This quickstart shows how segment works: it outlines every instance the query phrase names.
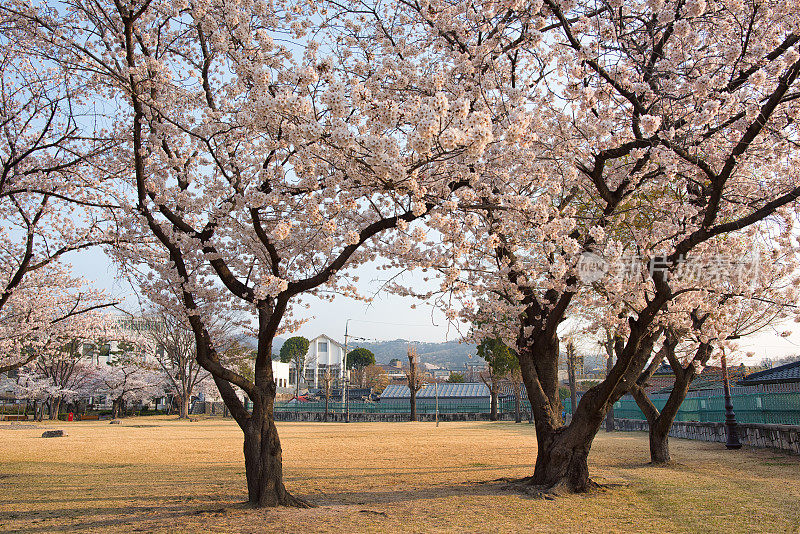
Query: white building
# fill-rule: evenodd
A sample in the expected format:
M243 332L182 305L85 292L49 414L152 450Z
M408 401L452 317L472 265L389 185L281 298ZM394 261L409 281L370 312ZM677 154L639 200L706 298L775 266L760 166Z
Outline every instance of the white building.
M342 372L345 354L345 348L342 344L323 334L309 341L309 349L305 359L301 382L305 382L305 386L311 388L319 388L324 386L325 370L330 369L332 378L337 382L343 378ZM295 386L294 362L292 362L289 377L290 386Z
M272 360L272 367L273 377L278 388L289 388L290 365L289 363L285 363L278 360Z

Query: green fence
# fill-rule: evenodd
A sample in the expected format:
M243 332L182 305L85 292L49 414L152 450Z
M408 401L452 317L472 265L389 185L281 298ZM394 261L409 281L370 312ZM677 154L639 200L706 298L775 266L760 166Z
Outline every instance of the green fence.
M737 420L742 423L759 423L800 425L800 391L782 392L740 393L732 395L732 401ZM723 395L692 397L685 399L675 419L680 421L723 422L725 416ZM408 399L386 399L378 402L350 401L349 407L350 413L410 413L410 405ZM489 398L476 400L472 399L440 399L438 409L441 414L456 413L488 413L490 409ZM614 416L619 418L645 420L644 416L632 397L626 396L614 404ZM275 408L276 412L312 412L325 413L325 402L305 402L303 403L276 403ZM417 412L421 414L435 413L436 407L434 399L417 399ZM515 413L515 403L513 398L502 398L499 403L499 413L511 414ZM658 409L664 408L668 395L654 395L650 398ZM332 412L344 412L344 404L340 401L329 401L328 411ZM520 405L521 412L526 415L531 412L527 399L523 399ZM564 399L563 404L564 409L567 413L571 412L569 399Z
M741 423L756 423L800 425L800 392L734 393L731 398L737 421ZM725 418L724 399L722 395L703 397L699 396L685 399L675 418L678 421L722 422ZM615 418L637 419L642 420L646 418L631 396L625 396L613 406ZM666 404L667 395L650 396L653 403L659 410Z
M407 399L400 402L392 400L380 402L350 401L349 406L350 413L410 413L410 403ZM471 400L457 401L452 400L444 401L440 400L438 408L439 413L489 413L489 402L487 398L484 402ZM325 402L304 402L300 403L276 403L275 412L301 412L324 413L325 409ZM423 414L428 413L433 414L436 410L435 401L429 401L425 399L418 399L416 407L418 413ZM328 405L328 412L343 412L345 404L340 401L330 401Z

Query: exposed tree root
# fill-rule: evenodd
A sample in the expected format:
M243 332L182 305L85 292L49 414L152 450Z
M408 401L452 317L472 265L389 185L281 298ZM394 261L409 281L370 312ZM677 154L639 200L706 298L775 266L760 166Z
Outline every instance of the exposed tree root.
M585 488L578 490L571 488L566 480L562 480L552 485L543 485L535 483L532 476L520 478L500 478L487 482L497 482L504 483L503 489L521 493L531 497L552 500L558 497L572 494L583 493L589 493L602 490L614 486L600 484L592 480L588 480Z
M284 497L285 498L281 499L280 505L289 507L304 508L314 508L318 506L304 499L294 496L287 492L284 492Z

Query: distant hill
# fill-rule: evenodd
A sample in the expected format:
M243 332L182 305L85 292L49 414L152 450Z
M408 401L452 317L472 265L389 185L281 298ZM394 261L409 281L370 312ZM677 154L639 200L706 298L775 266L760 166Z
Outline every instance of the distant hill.
M463 368L465 363L482 363L483 361L476 357L476 345L452 341L439 343L415 343L421 362L434 364L441 367L454 368ZM377 363L387 364L391 360L396 358L407 363L407 352L409 341L402 339L397 340L372 342L354 341L347 344L350 350L359 347L367 348L375 354ZM286 339L276 337L273 344L273 353L277 355ZM242 343L255 349L258 341L253 337L242 338ZM344 340L340 339L336 341L342 342Z
M454 341L438 343L414 343L421 362L435 364L442 367L453 368L463 368L465 363L479 363L483 361L476 357L476 345ZM407 351L409 341L402 339L390 340L392 341L366 342L359 341L352 344L352 348L361 347L367 348L375 354L377 363L386 363L395 358L407 363Z
M254 350L258 349L257 348L258 341L256 337L244 334L241 334L237 340L241 344ZM272 350L273 354L278 354L286 339L276 336L273 341Z

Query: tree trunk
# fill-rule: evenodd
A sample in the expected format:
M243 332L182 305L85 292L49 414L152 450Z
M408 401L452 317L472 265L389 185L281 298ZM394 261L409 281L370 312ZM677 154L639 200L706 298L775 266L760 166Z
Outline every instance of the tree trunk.
M417 391L412 386L410 389L410 421L417 421L416 401L416 397Z
M490 418L491 421L496 421L499 419L498 410L498 388L494 386L491 390Z
M645 415L648 421L651 464L656 465L662 465L668 463L671 459L669 451L668 435L678 411L688 392L689 387L695 376L694 367L690 366L687 370L679 369L675 372L675 382L669 397L661 411L657 410L642 387L631 387L631 393L639 407Z
M180 408L179 419L189 419L189 400L188 396L181 397L179 401L180 402L179 406Z
M540 491L551 493L585 492L597 486L589 477L588 457L594 437L598 431L606 414L607 404L602 391L593 387L585 394L573 413L572 422L564 427L561 418L561 404L558 393L557 369L558 361L558 338L541 336L527 350L519 352L523 380L531 403L536 429L538 447L534 475L525 481Z
M671 420L668 420L670 424L666 424L666 420L660 416L655 424L650 425L649 434L649 441L651 464L656 465L661 465L669 463L671 459L669 449L668 433L671 426Z
M329 392L325 397L324 422L328 422L329 404Z
M577 407L577 401L576 380L575 371L574 358L568 355L568 376L570 395L571 409L571 413L574 417Z
M54 420L58 419L59 409L60 411L61 397L59 396L53 398L50 407L51 407L50 414L50 420Z
M608 412L606 418L606 432L613 432L615 429L613 403L609 407ZM613 348L608 349L608 355L606 364L607 370L607 376L610 374L613 366Z
M588 458L593 436L579 435L568 427L563 427L555 431L540 431L537 424L537 438L538 446L537 457L533 476L529 482L547 492L564 493L585 492L597 485L589 479Z
M283 482L282 461L282 451L278 434L272 416L273 400L260 401L261 406L254 406L253 416L249 418L243 429L244 435L244 443L245 471L248 489L248 502L255 507L271 507L281 505L287 506L308 507L308 503L291 495L286 489Z
M115 419L122 417L121 411L122 407L122 398L117 398L112 401L112 418Z
M537 421L536 428L538 448L534 474L529 482L547 492L562 493L574 493L585 492L598 486L589 478L588 457L592 443L605 414L600 410L587 410L574 412L572 422L569 426L554 428L548 424L541 424Z

